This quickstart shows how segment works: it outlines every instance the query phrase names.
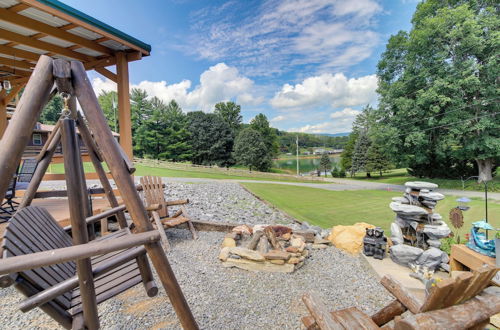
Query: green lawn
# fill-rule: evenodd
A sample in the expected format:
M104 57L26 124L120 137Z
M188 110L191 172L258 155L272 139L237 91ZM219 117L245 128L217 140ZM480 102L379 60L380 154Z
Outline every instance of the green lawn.
M352 179L385 183L402 185L407 181L429 181L438 184L440 188L447 189L457 189L462 190L463 186L460 179L438 179L434 178L430 179L423 178L419 178L408 175L406 169L394 169L396 170L391 170L381 176L372 172L372 178L366 178L366 173L362 172L356 174ZM465 182L465 190L484 191L484 184L479 184L474 180L472 179ZM488 190L492 192L496 192L500 191L500 176L496 176L489 184Z
M299 220L325 228L329 228L335 225L349 225L358 222L366 222L383 228L388 232L395 215L388 207L392 197L401 196L401 192L375 191L370 190L350 191L329 191L321 189L286 185L251 183L242 183L242 185L259 197ZM470 204L471 210L464 212L465 224L461 231L461 235L470 229L470 223L484 218L484 201L478 198L473 198ZM450 209L456 206L455 196L447 196L444 200L438 202L437 212L441 214L447 221ZM489 201L489 221L495 228L500 227L500 203L496 201Z
M284 178L276 177L271 175L267 176L255 177L236 175L233 173L223 173L224 169L213 169L210 173L208 170L200 171L195 169L191 170L186 170L170 169L162 167L152 167L136 164L136 170L135 175L139 176L148 175L152 175L164 177L202 178L215 179L249 180L266 181L302 182L313 183L330 183L330 182L302 180L298 180L291 178ZM49 173L64 173L64 164L51 164L48 170ZM93 164L85 161L84 166L85 172L94 172ZM104 163L103 164L107 170L107 168Z

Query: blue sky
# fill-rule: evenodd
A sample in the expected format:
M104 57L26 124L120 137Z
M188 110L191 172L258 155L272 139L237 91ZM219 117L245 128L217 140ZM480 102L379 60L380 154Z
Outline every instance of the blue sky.
M355 116L365 104L377 104L375 68L389 36L400 30L408 30L417 1L409 0L378 1L374 0L271 0L209 1L187 0L116 0L96 1L62 0L66 3L152 45L152 55L130 65L131 85L147 90L150 95L158 96L167 102L175 98L185 111L198 110L211 111L216 102L231 100L241 105L245 123L260 112L266 114L273 126L283 130L316 133L331 133L348 132ZM114 89L114 83L96 74L92 74L94 87L97 91Z

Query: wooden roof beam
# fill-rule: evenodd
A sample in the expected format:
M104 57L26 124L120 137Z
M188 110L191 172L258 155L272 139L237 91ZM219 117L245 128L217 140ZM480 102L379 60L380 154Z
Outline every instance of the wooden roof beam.
M0 66L0 71L2 72L9 73L16 76L23 77L29 77L31 74L31 72L19 70L16 70L11 67L7 66Z
M29 8L29 6L25 4L22 3L18 3L18 4L12 6L7 9L12 12L17 13L24 10Z
M95 71L99 73L105 77L116 83L118 82L118 78L116 74L103 67L97 67L96 66Z
M41 22L16 13L13 13L6 9L0 8L0 20L2 20L16 25L34 30L47 35L61 39L104 54L110 55L113 53L112 50L93 41L68 32Z
M35 48L51 52L74 59L80 60L85 62L93 60L94 58L81 53L75 52L66 48L62 47L43 41L39 40L26 36L3 29L0 29L0 34L2 39L14 42Z
M67 21L73 23L86 29L104 36L123 44L128 47L137 51L144 52L149 56L149 52L130 42L122 39L106 31L96 27L89 23L85 22L65 13L59 11L39 1L35 0L18 0L25 4L43 11Z
M13 87L10 91L9 94L5 95L5 96L2 100L2 105L4 106L8 104L11 100L15 98L20 91L25 85L27 83L23 83Z
M0 45L0 53L16 57L17 58L22 58L28 60L34 61L38 61L40 54L35 53L11 47L4 45Z
M116 57L107 57L105 58L99 59L92 61L84 63L83 63L86 70L89 70L97 68L110 66L116 64ZM126 56L127 62L137 61L142 59L142 53L140 52L130 52L132 53L127 53Z
M2 64L8 66L16 68L14 69L26 70L30 71L35 68L34 67L35 65L28 62L11 59L2 57L0 57L0 64Z

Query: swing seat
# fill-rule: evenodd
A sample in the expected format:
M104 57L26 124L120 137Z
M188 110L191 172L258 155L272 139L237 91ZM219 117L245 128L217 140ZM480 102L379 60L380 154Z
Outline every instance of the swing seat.
M76 272L76 264L72 261L27 270L0 278L0 286L5 287L15 283L14 287L29 298L20 304L21 311L26 312L36 307L40 307L53 318L66 328L70 327L76 317L80 317L82 312L82 305ZM72 247L72 239L45 209L40 207L29 206L18 211L12 218L6 229L2 243L3 251L3 259L56 249ZM97 303L101 303L142 282L145 286L148 296L156 296L158 289L154 283L144 281L139 266L140 258L147 263L146 250L143 245L91 257L91 261L94 278L95 292ZM125 228L106 236L101 237L94 241L106 241L131 234L129 229ZM45 303L34 303L34 299L44 294L51 296ZM67 285L68 290L56 294L55 290Z

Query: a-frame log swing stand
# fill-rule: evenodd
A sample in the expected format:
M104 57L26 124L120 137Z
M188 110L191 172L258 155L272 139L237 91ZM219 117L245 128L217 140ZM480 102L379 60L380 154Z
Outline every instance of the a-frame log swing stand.
M88 217L92 215L87 201L85 180L81 158L75 132L75 126L79 128L80 135L85 144L111 207L118 209L117 218L121 228L125 228L127 224L122 207L120 208L100 162L105 161L135 226L137 234L130 234L130 240L139 240L139 236L156 231L148 219L147 212L136 189L131 173L130 163L115 140L109 127L81 62L56 59L46 56L41 56L34 70L5 133L0 141L0 196L4 196L8 188L9 180L14 174L33 130L43 108L50 98L57 92L64 94L71 110L63 115L38 157L38 165L32 180L20 205L20 210L30 205L58 145L62 143L67 185L67 190L72 229L73 245L84 244L91 245L88 241L93 234L87 227ZM152 262L184 329L197 329L198 327L180 288L159 240L152 239L145 242L144 247ZM83 313L83 326L90 329L95 329L99 327L95 289L90 258L84 258L79 251L73 259L61 256L61 260L75 260ZM0 275L49 265L51 261L26 261L29 255L0 259ZM86 119L76 112L76 96ZM143 280L148 273L141 268L146 267L137 257ZM151 275L149 280L143 283L153 283Z

